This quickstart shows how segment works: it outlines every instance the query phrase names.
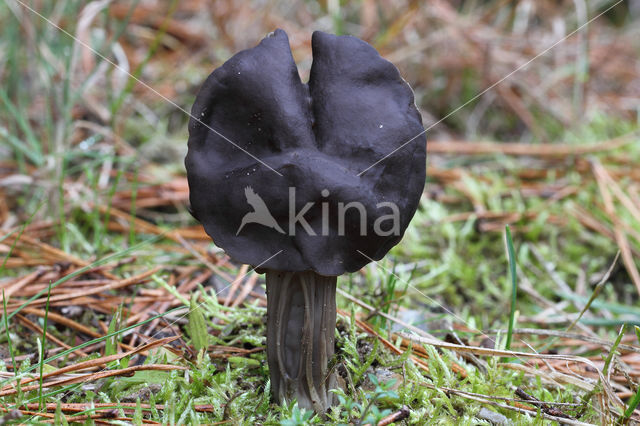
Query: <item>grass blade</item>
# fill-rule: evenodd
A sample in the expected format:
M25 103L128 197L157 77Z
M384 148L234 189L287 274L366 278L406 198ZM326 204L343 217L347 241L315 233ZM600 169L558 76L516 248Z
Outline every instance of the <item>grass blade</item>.
M46 303L44 320L43 329L43 333L41 345L40 360L40 368L39 391L39 406L41 410L45 407L43 393L42 395L43 378L44 362L46 346L46 338L48 319L49 305L51 290L51 283L50 281L48 288L47 302Z
M631 416L637 407L640 402L640 388L639 388L629 402L629 404L626 409L621 418L618 419L617 424L627 424ZM640 328L635 325L634 330L639 343L640 343Z
M610 365L614 355L624 335L627 325L626 323L622 325L618 335L612 346L606 359L605 360L602 372L605 377L607 376Z
M515 257L515 253L510 228L507 224L505 228L506 234L506 241L508 254L509 266L512 287L510 312L507 337L506 340L506 349L510 350L512 339L515 320L517 289L516 262Z
M619 249L612 263L606 273L598 283L593 291L591 296L578 316L569 326L566 330L568 332L574 327L577 322L581 320L585 312L589 309L600 293L601 290L608 280L620 256L621 252L620 253Z
M9 330L6 300L4 288L2 292L3 294L3 314L5 330L6 335L7 339L8 350L9 350L12 361L14 375L17 371L17 368L14 351L13 350Z
M208 345L208 333L205 318L201 308L197 301L197 296L194 294L191 299L191 303L190 304L191 308L189 311L187 329L190 335L193 345L198 353L201 349L206 349Z

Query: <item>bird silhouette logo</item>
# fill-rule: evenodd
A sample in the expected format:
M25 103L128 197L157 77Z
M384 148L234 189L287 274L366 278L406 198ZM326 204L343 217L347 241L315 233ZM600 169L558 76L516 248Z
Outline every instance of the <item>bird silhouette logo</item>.
M251 186L247 186L244 190L248 204L253 207L253 211L249 212L243 217L240 225L236 233L236 237L247 223L256 223L272 228L285 235L285 232L279 225L268 209L263 199L256 193L254 191Z

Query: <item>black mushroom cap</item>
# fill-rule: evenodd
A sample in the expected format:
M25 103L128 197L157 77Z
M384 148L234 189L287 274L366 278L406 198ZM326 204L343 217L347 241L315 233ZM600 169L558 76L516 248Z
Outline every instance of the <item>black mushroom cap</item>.
M352 36L336 36L317 31L312 36L313 63L308 84L301 83L285 31L276 30L251 49L241 51L211 73L197 95L189 125L188 153L186 160L192 212L215 242L237 261L269 269L293 272L311 270L323 275L337 275L358 270L372 259L379 260L400 240L416 209L425 183L426 144L421 117L415 105L412 91L392 64L381 57L372 46ZM389 157L370 167L392 152ZM413 138L406 146L394 151Z

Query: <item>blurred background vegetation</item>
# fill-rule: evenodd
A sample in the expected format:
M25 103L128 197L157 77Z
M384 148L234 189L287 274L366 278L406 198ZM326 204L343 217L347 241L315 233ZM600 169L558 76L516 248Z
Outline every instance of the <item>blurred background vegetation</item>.
M3 0L0 9L0 281L4 304L0 347L4 420L100 421L115 417L124 421L261 423L332 422L373 424L397 414L397 423L509 424L559 419L598 423L633 418L640 372L638 343L631 326L640 324L638 257L640 252L640 0L295 1ZM269 404L264 352L264 300L262 277L230 259L213 245L189 214L185 166L188 113L199 87L209 73L241 49L250 48L276 27L286 30L303 81L307 80L312 59L310 41L312 30L354 35L368 42L396 66L413 89L428 132L427 184L421 205L402 243L383 261L342 279L337 367L345 380L339 406L326 418ZM414 342L398 334L408 322L446 342L503 350L505 335L514 336L511 350L584 357L592 363L484 356L480 359ZM515 245L516 285L511 281L503 234L510 224ZM13 392L16 377L40 377L51 371L41 387ZM179 339L139 355L125 352L173 335ZM94 359L72 382L61 368ZM138 365L149 367L143 371L126 370ZM517 330L505 333L509 321Z

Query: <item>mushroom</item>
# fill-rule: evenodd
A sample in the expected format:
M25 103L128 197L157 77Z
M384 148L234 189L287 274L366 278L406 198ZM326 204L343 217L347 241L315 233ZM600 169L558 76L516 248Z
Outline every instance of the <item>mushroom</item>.
M332 403L336 378L327 365L334 355L337 275L358 270L371 261L380 259L400 240L418 205L425 181L426 142L420 114L415 106L413 92L394 66L367 43L352 36L336 36L317 31L312 36L313 63L307 85L301 82L285 31L275 30L253 48L239 52L210 74L201 88L194 103L189 128L188 153L185 159L192 212L215 243L237 261L256 266L259 272L266 272L267 306L267 355L273 396L276 402L297 400L299 406L323 413Z

